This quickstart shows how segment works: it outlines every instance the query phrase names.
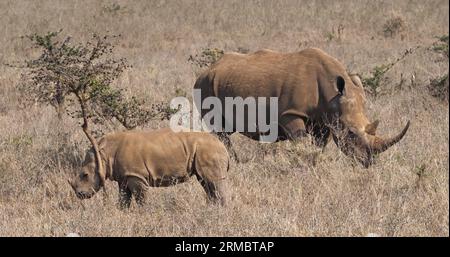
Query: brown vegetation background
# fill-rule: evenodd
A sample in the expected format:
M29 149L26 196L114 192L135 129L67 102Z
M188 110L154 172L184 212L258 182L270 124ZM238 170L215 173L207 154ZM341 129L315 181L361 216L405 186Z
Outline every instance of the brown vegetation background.
M431 49L438 36L449 35L449 6L446 0L365 1L359 0L336 1L30 1L2 0L0 8L0 236L64 236L71 231L86 236L362 236L373 233L383 236L449 236L449 118L448 95L444 100L431 96L429 88L431 81L448 73L448 57ZM233 199L228 209L207 205L204 192L195 179L172 188L152 188L149 192L149 201L144 207L121 211L117 208L117 188L113 182L107 182L107 194L100 192L93 198L82 202L76 198L65 180L79 168L88 143L75 121L67 118L60 122L54 110L40 106L22 107L17 86L22 70L2 65L33 57L36 53L21 36L59 30L79 41L87 40L93 32L122 34L115 54L127 58L132 66L116 83L132 94L137 94L155 101L168 101L176 95L190 92L199 70L187 61L190 55L195 55L205 48L217 48L227 50L254 51L265 48L287 52L312 47L319 47L341 60L351 71L367 78L376 66L392 62L408 49L415 49L384 75L377 97L370 96L366 107L369 119L381 119L379 133L394 134L410 119L413 124L403 141L382 154L375 165L366 170L338 151L333 142L323 151L308 143L295 145L288 142L269 146L262 145L238 135L232 137L239 155L247 161L233 165L229 175ZM166 122L155 121L147 126L153 128L168 126ZM110 126L110 131L122 129Z

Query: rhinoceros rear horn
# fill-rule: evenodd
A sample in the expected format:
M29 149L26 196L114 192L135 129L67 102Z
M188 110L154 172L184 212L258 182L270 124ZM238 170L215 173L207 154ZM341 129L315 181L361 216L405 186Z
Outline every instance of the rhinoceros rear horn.
M76 190L74 185L72 181L71 180L67 180L67 181L73 190Z
M372 152L376 154L376 153L380 153L386 150L391 146L395 144L401 140L403 138L409 128L410 122L409 120L406 125L402 131L397 135L393 137L386 139L382 139L378 137L376 137L372 147L371 145L371 148Z

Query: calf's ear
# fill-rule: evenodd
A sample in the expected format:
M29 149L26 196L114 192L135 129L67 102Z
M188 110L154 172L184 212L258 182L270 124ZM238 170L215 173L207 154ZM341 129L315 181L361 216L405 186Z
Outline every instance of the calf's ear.
M379 124L379 120L375 120L375 121L369 124L365 127L365 132L371 135L375 135L376 134L376 130Z

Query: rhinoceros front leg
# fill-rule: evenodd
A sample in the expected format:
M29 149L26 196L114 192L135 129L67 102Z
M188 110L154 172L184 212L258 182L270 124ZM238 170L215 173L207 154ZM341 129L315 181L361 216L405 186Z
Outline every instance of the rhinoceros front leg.
M304 138L307 134L304 118L295 115L287 114L281 116L279 124L283 131L278 132L281 134L280 136L292 141L297 141L302 138Z
M140 178L132 176L128 177L127 178L127 187L128 189L135 198L136 202L139 206L141 206L145 203L146 193L148 190L148 184Z
M120 185L119 188L119 205L120 209L126 209L130 207L132 194L130 190L128 189L126 185Z
M220 204L222 206L226 206L228 201L229 195L227 181L228 180L224 179L216 181L211 181L203 178L199 176L197 176L197 178L206 192L208 201L210 203L216 204Z
M316 126L314 127L313 127L310 133L313 136L315 145L322 148L322 150L323 152L325 148L331 139L331 136L330 129L325 126Z

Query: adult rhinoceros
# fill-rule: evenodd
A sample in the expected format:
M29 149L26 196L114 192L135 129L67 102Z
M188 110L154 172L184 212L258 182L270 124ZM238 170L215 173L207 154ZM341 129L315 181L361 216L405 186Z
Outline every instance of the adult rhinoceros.
M378 137L375 132L379 121L369 122L364 112L365 96L361 81L358 76L350 76L341 63L320 49L312 48L293 53L281 53L269 50L263 50L250 54L226 53L206 71L200 75L195 84L194 89L201 89L201 101L210 96L218 97L223 104L225 97L241 97L245 99L249 97L278 97L278 140L293 140L310 133L318 145L325 146L332 136L335 142L344 153L358 159L366 168L372 163L374 155L382 152L402 139L409 127L409 120L404 129L398 135L388 138ZM239 131L248 137L258 140L261 134L257 132ZM208 109L202 108L201 113L202 117L207 113ZM230 140L225 136L227 145ZM236 115L245 115L244 112Z
M174 185L188 180L190 176L195 175L205 190L210 201L225 205L227 201L227 190L226 179L229 166L229 158L226 148L217 138L210 134L202 132L174 132L169 128L150 131L131 131L108 134L99 140L99 153L102 165L98 168L93 148L88 151L82 168L75 178L69 182L78 197L83 199L92 197L104 184L106 179L118 181L121 207L129 207L132 195L134 195L138 204L142 204L145 199L145 194L149 187L162 187Z

